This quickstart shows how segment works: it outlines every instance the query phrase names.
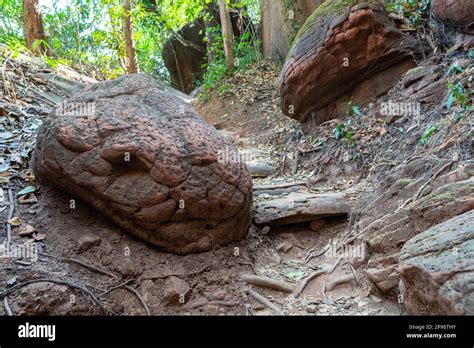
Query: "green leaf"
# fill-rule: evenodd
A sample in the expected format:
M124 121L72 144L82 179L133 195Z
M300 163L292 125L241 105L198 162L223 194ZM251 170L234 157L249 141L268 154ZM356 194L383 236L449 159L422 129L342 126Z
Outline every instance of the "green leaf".
M448 75L452 76L453 75L457 72L458 73L462 73L463 71L463 70L457 63L453 63L449 68L448 71Z
M428 129L426 130L419 141L421 145L424 145L431 136L437 132L438 128L435 126L429 125Z
M352 108L353 114L355 114L359 116L361 116L361 114L360 110L358 106L353 106Z
M447 108L449 109L451 108L453 103L455 99L455 97L454 92L451 92L448 98L447 104Z
M18 192L16 196L21 196L26 195L32 193L36 191L36 188L33 186L28 186L26 187L20 191Z

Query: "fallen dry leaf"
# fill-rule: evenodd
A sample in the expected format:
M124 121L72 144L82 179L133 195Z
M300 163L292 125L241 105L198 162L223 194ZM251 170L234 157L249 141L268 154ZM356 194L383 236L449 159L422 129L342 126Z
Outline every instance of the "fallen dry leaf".
M18 199L21 204L25 204L36 203L38 202L38 200L35 194L33 193L29 194L28 195L19 197L19 199Z
M35 232L36 232L36 228L34 226L27 224L22 224L19 228L19 235L22 236L28 236Z
M13 217L13 218L7 221L10 225L15 226L19 226L21 225L21 221L19 217Z
M33 239L36 241L40 241L45 239L46 238L46 234L42 233L38 233L38 234L33 235Z

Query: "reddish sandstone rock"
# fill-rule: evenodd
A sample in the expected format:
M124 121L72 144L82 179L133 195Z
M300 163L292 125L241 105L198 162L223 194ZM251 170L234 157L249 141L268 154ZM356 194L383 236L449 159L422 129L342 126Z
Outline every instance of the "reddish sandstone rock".
M325 1L308 19L298 35L284 65L280 79L281 108L286 115L303 122L311 121L318 124L337 116L337 112L333 112L337 107L334 103L347 94L352 94L353 89L362 82L398 63L404 63L404 69L395 69L382 79L382 86L364 87L366 91L362 93L365 99L383 94L411 67L404 62L408 56L419 51L419 41L399 31L386 13L384 7L377 1L371 1L354 6L358 1L352 0ZM367 91L373 94L367 96Z
M400 251L405 244L433 226L474 209L474 167L470 165L465 165L439 177L423 189L423 195L412 203L402 207L402 203L413 197L428 180L429 176L422 177L417 179L406 178L398 180L363 211L358 225L365 237L370 253L370 258L368 262L369 269L367 273L369 279L384 293L396 288L396 271L400 258ZM405 167L399 171L399 175L406 175L413 170ZM431 171L435 172L445 164L441 163ZM412 175L417 176L415 171Z
M458 26L468 26L474 24L474 1L470 0L432 0L431 2L434 15L438 18L450 24Z
M474 315L474 210L463 214L446 221L433 227L411 239L403 247L400 257L401 292L403 296L404 304L409 314L414 315Z
M47 119L39 132L33 167L40 182L54 186L82 200L103 213L124 229L141 238L168 251L183 254L208 250L215 245L222 245L241 238L246 234L251 220L251 178L244 164L237 161L227 161L220 155L221 151L236 151L218 132L207 124L194 110L181 100L165 92L164 88L152 78L142 74L138 74L89 86L68 100L65 105Z

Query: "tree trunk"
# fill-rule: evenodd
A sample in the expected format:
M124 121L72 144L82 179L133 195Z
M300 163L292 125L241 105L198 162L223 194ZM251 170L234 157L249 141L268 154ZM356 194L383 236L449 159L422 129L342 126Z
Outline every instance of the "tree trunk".
M123 20L123 26L126 48L126 52L128 63L127 68L127 72L130 74L138 73L139 69L133 37L132 25L131 8L131 0L123 0L124 12L125 12Z
M339 216L349 214L357 202L358 193L354 190L350 190L340 192L312 193L305 190L292 193L283 198L279 196L254 202L254 219L257 224L278 225L284 225L298 223L315 220L330 216Z
M208 3L207 0L203 0L203 6L205 14L204 21L206 30L207 46L208 64L210 64L214 61L215 57L215 49L214 45L216 40L215 37L215 32L220 25L218 18L219 18L219 11L215 0L212 0Z
M233 35L231 21L229 13L226 6L226 0L219 0L219 4L222 30L224 46L224 50L226 61L227 67L229 71L232 71L234 67L233 42Z
M33 53L39 55L49 54L50 53L47 47L44 42L34 45L37 40L46 41L46 37L43 26L41 13L39 7L38 0L23 0L23 15L24 23L25 39L27 48Z

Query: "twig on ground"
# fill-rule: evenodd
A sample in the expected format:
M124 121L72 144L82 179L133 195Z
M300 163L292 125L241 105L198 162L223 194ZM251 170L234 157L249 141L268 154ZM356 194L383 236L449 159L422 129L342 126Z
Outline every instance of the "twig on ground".
M94 303L96 303L105 314L108 314L105 308L95 295L89 290L82 286L69 281L57 279L49 278L41 278L39 279L28 280L22 283L5 290L0 293L0 297L3 297L30 284L37 283L46 282L58 284L68 286L80 290L84 292L90 296Z
M300 296L303 291L309 283L311 281L318 276L324 274L329 274L333 272L337 267L341 261L343 257L341 256L332 266L326 269L321 270L317 271L310 275L304 280L302 282L293 293L294 297L296 297Z
M120 279L121 278L117 275L110 272L106 270L101 269L96 266L88 264L82 261L76 259L66 258L62 258L60 259L68 262L75 263L89 269L94 271L108 276L116 279Z
M411 198L408 199L399 206L396 210L396 212L404 208L413 202L414 202L420 198L422 194L426 187L439 177L442 173L446 169L455 163L455 161L450 161L444 165L422 185L416 194L416 195Z
M337 246L336 250L338 251L345 246L351 244L366 232L363 230L351 237L344 241L344 239L341 244Z
M129 284L133 279L128 279L128 280L120 284L113 286L106 290L102 290L103 292L102 296L103 295L105 295L112 291L125 286Z
M291 293L294 291L295 287L294 285L288 282L273 279L268 277L262 276L244 274L240 276L241 280L249 284L261 287L269 288L275 290Z
M76 259L59 257L52 255L44 253L40 253L40 255L48 257L67 262L69 262L77 264L94 271L108 276L116 279L120 279L121 278L117 275L113 273L106 270L102 269L97 266L85 263L85 262Z
M128 285L127 284L124 288L135 294L135 295L141 303L145 310L147 316L151 316L150 311L148 306L139 292L135 289Z
M244 304L245 308L245 315L248 316L253 316L254 314L252 307L248 304Z
M354 276L352 273L348 275L343 275L330 280L326 283L325 282L326 288L329 292L339 285L347 283L353 280L354 280Z
M4 298L3 304L4 302L5 313L6 311L7 316L13 316L13 314L8 302L8 298L6 295Z
M213 301L201 300L189 305L187 308L189 310L195 309L201 307L208 305L214 305L227 307L238 306L240 303L237 301Z
M303 264L305 265L313 258L319 257L320 256L326 253L326 251L330 248L331 244L331 242L329 242L327 246L318 252L314 249L309 250L304 259Z
M12 189L10 188L8 188L9 205L9 209L7 219L7 221L10 221L13 217L15 207L14 202ZM7 222L6 226L7 230L7 242L10 243L11 241L11 227L10 223Z
M210 266L211 265L207 265L202 268L198 270L189 272L179 273L172 273L160 275L151 276L149 277L144 277L140 279L146 280L161 279L166 278L172 276L180 277L193 275L201 273L207 270Z
M359 286L361 286L361 282L354 267L351 263L349 263L350 267L355 279Z
M243 288L242 291L255 300L271 310L277 314L282 314L282 310L280 308L265 297L264 296L249 288Z

